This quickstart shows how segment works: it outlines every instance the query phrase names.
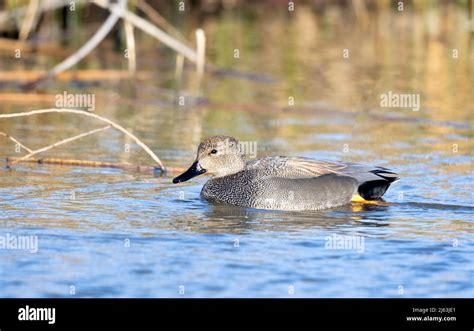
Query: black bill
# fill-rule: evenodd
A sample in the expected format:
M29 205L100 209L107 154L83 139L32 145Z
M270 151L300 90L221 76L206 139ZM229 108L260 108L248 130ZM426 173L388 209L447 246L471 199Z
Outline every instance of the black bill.
M197 161L193 163L189 169L180 175L174 178L173 181L174 184L186 181L192 178L202 174L206 172L206 169L201 168L201 167L198 162L199 161Z

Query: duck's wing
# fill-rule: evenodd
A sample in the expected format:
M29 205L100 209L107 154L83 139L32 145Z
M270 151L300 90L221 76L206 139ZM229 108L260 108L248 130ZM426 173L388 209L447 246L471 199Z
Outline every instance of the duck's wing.
M273 156L260 159L247 163L247 169L259 171L270 176L276 176L286 178L291 178L295 179L300 178L311 178L318 177L325 174L331 174L348 175L342 172L348 165L341 162L321 161L308 158L298 157Z
M277 157L270 157L264 158L251 162L247 165L248 168L263 172L269 176L297 179L302 178L312 178L321 176L327 174L334 174L342 176L347 176L356 179L359 186L358 192L364 199L375 199L381 197L388 188L390 184L399 178L397 174L386 168L345 162L316 160L308 158L298 157L288 157L281 156Z
M344 170L348 165L341 162L324 161L298 157L292 157L286 159L286 167L292 170L293 173L298 174L305 175L309 177L315 177L330 173L342 175L345 175Z

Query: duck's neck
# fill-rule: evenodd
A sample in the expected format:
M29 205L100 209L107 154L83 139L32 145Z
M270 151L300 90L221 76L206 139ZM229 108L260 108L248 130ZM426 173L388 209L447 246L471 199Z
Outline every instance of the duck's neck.
M225 168L218 172L214 173L214 178L217 178L232 175L244 170L245 170L246 166L246 162L242 159L238 159L240 160L233 162Z

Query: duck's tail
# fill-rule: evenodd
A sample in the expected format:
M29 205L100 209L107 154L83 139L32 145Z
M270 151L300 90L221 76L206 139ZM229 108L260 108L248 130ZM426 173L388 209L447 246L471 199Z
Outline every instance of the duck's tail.
M358 195L365 200L375 200L381 198L387 190L391 184L399 179L399 175L385 168L379 168L369 171L376 176L375 178L364 182L359 185L358 190ZM360 199L356 197L355 199Z

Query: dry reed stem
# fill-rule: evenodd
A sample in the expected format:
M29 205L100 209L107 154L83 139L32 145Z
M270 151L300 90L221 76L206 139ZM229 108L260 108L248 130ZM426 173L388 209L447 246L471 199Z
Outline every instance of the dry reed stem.
M136 49L134 33L134 29L133 25L129 22L125 20L124 21L124 28L126 36L127 52L127 56L129 68L129 73L133 75L136 71Z
M182 78L184 65L184 57L182 54L178 53L176 58L175 77L177 84L178 88L180 88L182 82Z
M0 132L0 136L1 135L9 139L17 144L24 149L31 153L32 152L33 152L32 150L21 143L16 139L13 137L9 135L2 132Z
M71 0L49 0L45 1L40 1L38 10L38 13L43 13L41 12L57 9L69 5L71 2ZM28 6L24 6L14 10L8 10L0 12L0 24L17 17L20 18L26 15L28 10ZM86 3L86 0L75 0L76 4L82 3Z
M9 118L29 116L34 115L48 113L70 113L82 115L95 118L100 120L108 124L128 136L134 141L163 169L165 169L165 167L161 161L151 149L141 141L141 140L121 126L106 118L93 113L80 110L72 109L56 109L47 109L35 110L27 112L7 114L0 114L0 118Z
M182 35L180 31L178 30L171 24L158 12L150 5L144 0L136 0L136 7L148 16L149 19L159 27L171 34L177 39L179 39L184 42L186 42L186 38Z
M201 29L197 29L195 33L196 34L197 54L197 58L196 65L198 81L201 81L202 78L204 73L205 63L205 56L206 40L204 31Z
M121 8L117 5L107 0L93 0L94 3L103 8L107 9L113 13L128 21L136 27L140 29L159 40L164 44L171 48L177 52L182 54L189 60L195 64L197 60L197 56L195 51L181 42L172 37L165 32L146 20L131 12L123 8Z
M53 77L67 70L76 64L88 54L104 39L114 26L120 18L118 14L112 12L106 20L91 38L79 49L73 54L67 58L47 72L44 76L33 82L29 84L27 84L26 88L32 88L37 84L45 79ZM123 9L126 5L126 0L119 0L118 8Z
M364 26L366 26L368 21L369 21L369 16L366 3L365 4L365 0L352 0L351 3L353 7L355 15L358 21Z
M23 20L19 35L19 39L22 41L26 41L33 27L36 20L37 13L39 4L39 0L30 0L30 1L27 8L26 14Z
M108 125L107 126L89 131L60 141L45 147L38 149L34 151L30 151L30 153L22 157L15 161L11 162L11 165L16 164L14 163L20 162L29 158L37 154L44 152L53 148L84 137L103 131L108 129L112 126Z

